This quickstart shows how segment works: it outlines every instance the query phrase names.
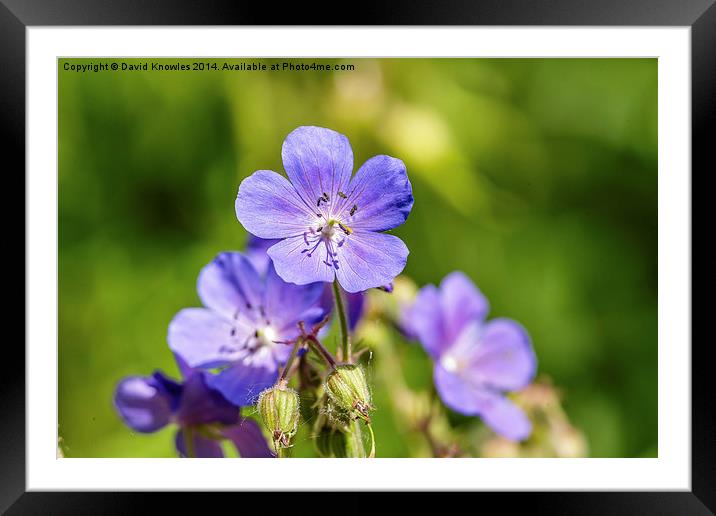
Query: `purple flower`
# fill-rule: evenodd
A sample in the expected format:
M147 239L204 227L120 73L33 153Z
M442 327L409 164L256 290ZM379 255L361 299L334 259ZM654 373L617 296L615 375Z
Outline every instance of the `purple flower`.
M444 278L439 289L430 284L420 290L413 304L403 312L402 324L408 334L417 338L434 361L434 379L436 388L443 402L452 409L463 414L480 416L495 432L509 439L525 440L531 432L531 425L524 412L505 397L502 393L520 389L529 384L536 372L536 360L529 336L521 325L509 319L501 318L485 321L489 308L486 298L463 273L453 272Z
M220 254L200 272L197 284L198 294L205 308L189 308L181 310L169 324L168 339L170 348L192 367L208 370L221 369L220 373L208 377L207 382L234 404L244 406L252 404L260 392L276 381L279 367L289 358L292 346L282 343L299 336L298 322L303 321L309 326L319 321L325 314L318 304L323 288L323 283L301 286L284 283L269 263L265 276L259 274L245 255L237 252L226 252Z
M358 292L390 283L404 268L409 250L399 238L382 232L397 227L405 221L413 205L412 189L402 160L383 155L376 156L368 160L352 178L353 156L348 139L335 131L318 127L298 127L283 142L282 157L288 180L276 172L261 170L255 172L241 183L235 205L237 218L250 233L265 239L281 239L268 250L277 272L285 281L301 285L316 282L331 282L336 279L347 292Z
M239 408L230 403L219 393L208 386L206 373L184 369L187 373L183 383L174 381L158 371L149 377L129 376L120 381L115 392L114 403L119 414L127 425L138 432L149 433L157 431L171 423L179 425L175 440L176 447L180 455L186 457L189 437L194 457L214 458L223 456L220 440L224 438L232 441L242 457L273 457L259 426L255 421L241 417Z

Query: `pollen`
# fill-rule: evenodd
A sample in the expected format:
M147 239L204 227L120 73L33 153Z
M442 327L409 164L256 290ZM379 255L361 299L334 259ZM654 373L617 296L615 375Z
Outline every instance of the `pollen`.
M339 227L343 230L346 235L349 235L353 233L353 230L348 226L344 224L340 223L338 223Z
M320 226L317 231L321 233L324 238L332 239L335 233L335 226L337 226L347 235L354 233L351 227L336 219L329 219L327 223L323 226Z

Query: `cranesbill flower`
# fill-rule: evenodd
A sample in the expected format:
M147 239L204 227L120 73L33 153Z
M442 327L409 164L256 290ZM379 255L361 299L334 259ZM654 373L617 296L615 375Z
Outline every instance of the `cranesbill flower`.
M151 433L173 423L179 426L175 439L175 445L180 455L206 458L223 457L220 440L227 439L233 442L242 457L272 457L271 452L259 426L255 421L240 417L239 408L230 403L217 391L208 387L206 373L184 368L185 378L183 382L173 380L158 371L149 377L133 376L124 378L117 386L114 398L115 407L125 423L137 432Z
M333 130L317 127L299 127L289 134L283 143L282 154L283 164L289 180L275 172L259 169L241 183L235 205L237 218L250 233L265 239L281 239L267 250L279 276L289 283L303 284L338 281L345 291L358 292L390 283L405 267L409 250L399 238L382 232L399 226L406 220L413 204L412 189L402 160L380 154L368 160L352 178L353 154L347 138Z
M292 347L284 343L299 335L298 321L302 321L308 326L321 320L325 313L318 304L323 288L323 283L301 286L284 282L269 264L265 275L260 275L244 254L236 252L226 252L220 254L200 272L196 289L205 308L189 308L181 310L169 324L168 339L170 348L192 367L208 370L220 369L217 375L208 376L207 381L233 403L242 406L252 404L260 392L276 381L279 367L289 358Z
M430 284L420 290L414 302L404 313L401 322L407 333L417 338L434 361L434 382L441 399L450 408L463 414L479 416L497 433L511 440L525 440L531 432L531 424L524 412L504 396L503 392L518 390L529 384L536 372L536 360L529 336L523 327L513 320L502 318L485 321L489 308L486 298L462 272L453 272L444 278L439 289Z

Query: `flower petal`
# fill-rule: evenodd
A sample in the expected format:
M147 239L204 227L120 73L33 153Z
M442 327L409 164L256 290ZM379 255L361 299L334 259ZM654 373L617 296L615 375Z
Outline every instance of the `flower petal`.
M233 442L242 458L270 458L275 456L271 450L263 433L256 421L249 419L242 419L240 423L223 430L222 434Z
M266 288L264 302L264 306L267 316L271 320L271 324L280 329L289 326L294 327L299 319L310 325L315 320L309 321L301 317L313 308L317 308L319 300L323 291L324 283L320 282L304 285L299 285L285 282L275 271L273 265L269 265L266 277ZM318 315L319 320L323 315L322 310ZM310 315L315 318L317 314Z
M521 441L527 439L531 433L532 429L531 423L523 410L516 406L513 402L506 398L495 394L485 406L480 415L484 422L494 431L498 434L510 440L517 441Z
M229 319L233 318L237 312L245 311L251 306L257 306L261 303L263 295L263 284L260 276L246 256L237 252L224 252L219 254L207 265L200 272L197 283L198 294L204 306L208 307Z
M116 389L114 397L114 404L120 416L127 425L138 432L149 433L156 431L169 423L172 413L172 398L152 377L131 376L121 380Z
M476 319L482 321L486 318L489 308L487 299L464 273L457 271L447 275L442 281L440 287L440 295L444 320L445 338L451 343L462 331L466 324Z
M173 353L173 355L182 378L186 379L192 374L196 370L189 366L183 358L177 353Z
M345 300L348 319L349 331L354 331L364 312L365 298L365 293L361 292L355 293L346 293Z
M180 401L183 391L183 384L167 376L162 371L155 371L151 377L155 386L166 395L169 397L172 411L175 412L179 407Z
M193 458L221 458L224 456L219 441L207 438L200 435L195 429L192 433L193 447ZM175 440L175 445L180 457L187 458L187 454L186 429L181 429L176 433Z
M344 135L329 129L312 126L303 126L296 129L287 136L282 147L282 156L284 168L291 182L308 206L319 209L323 203L324 209L342 199L337 192L346 192L353 168L353 154L349 141ZM329 197L323 201L318 200L325 194Z
M410 212L414 202L411 185L407 175L405 166L401 160L384 155L378 155L366 161L351 180L347 199L343 200L337 213L340 218L352 228L373 231L383 231L394 228L404 223Z
M528 437L531 432L531 424L523 411L503 396L494 392L481 388L465 378L447 371L437 364L434 369L434 379L436 388L442 400L449 408L465 415L480 416L490 428L504 437L513 440L522 440Z
M350 293L354 293L381 286L390 282L404 269L409 252L407 247L397 236L366 231L354 231L351 235L347 236L341 246L336 248L338 264L336 271L336 276L343 289Z
M241 361L234 364L216 375L209 376L207 380L210 386L222 393L224 397L235 405L244 406L252 405L262 390L272 385L278 377L278 371L276 367L272 368L270 363L254 366Z
M259 170L243 180L239 187L238 194L235 203L235 210L237 218L247 231L259 237L268 239L283 238L301 233L316 220L315 200L310 203L306 203L287 179L274 171Z
M230 321L223 318L208 309L198 308L188 308L180 311L170 323L168 331L168 341L170 349L177 354L191 367L209 368L222 366L239 358L243 355L243 350L246 341L253 332L253 328L242 318Z
M311 253L303 252L307 247L303 236L295 236L283 240L270 248L268 254L272 260L277 274L286 282L302 285L317 282L332 282L336 276L332 265L327 265L328 257L326 246L322 243Z
M423 347L434 359L438 359L442 353L450 344L444 336L443 317L441 306L440 291L433 285L427 285L419 291L412 305L405 309L402 314L401 323L403 330L409 337L419 340Z
M516 390L524 387L533 379L536 369L536 359L527 333L521 325L509 319L495 319L487 323L483 323L476 319L468 323L449 349L445 350L440 360L444 364L449 362L473 383L491 390Z
M509 319L494 319L484 325L480 336L479 343L474 350L470 359L470 370L480 382L493 388L501 390L516 390L521 389L528 385L535 375L537 362L529 336L524 328L516 322Z
M489 398L489 392L474 385L463 377L448 371L437 363L434 368L434 382L437 391L445 405L457 412L467 415L479 415L484 407L484 405Z
M280 241L280 239L263 239L250 234L246 247L246 255L256 270L261 275L265 275L271 261L267 253L268 249Z
M240 413L239 408L228 401L217 391L207 385L205 373L194 373L185 382L177 418L183 425L193 425L213 423L220 423L226 425L236 424L240 419Z

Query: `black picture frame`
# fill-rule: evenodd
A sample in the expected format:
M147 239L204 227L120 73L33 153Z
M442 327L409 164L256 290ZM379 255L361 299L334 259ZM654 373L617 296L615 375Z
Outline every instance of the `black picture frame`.
M309 12L304 3L277 7L267 3L215 0L211 2L180 0L131 1L91 0L0 0L0 109L3 155L16 165L5 168L5 179L24 177L25 159L25 89L26 29L31 26L132 25L282 25L286 24L331 25L464 25L691 26L692 119L692 168L705 176L716 169L711 138L716 121L716 6L713 0L495 0L400 1L387 3L361 4L348 18L330 19L337 11L313 2ZM593 492L497 494L475 493L466 496L479 497L479 502L498 501L506 509L522 507L534 513L557 514L673 514L686 515L713 514L716 509L716 425L708 353L713 344L710 339L692 341L692 490L688 492ZM186 512L190 509L186 495L175 493L158 495L130 493L57 493L25 492L25 353L18 340L6 337L0 386L0 509L10 514L131 514L151 511L151 501L160 501L164 510ZM243 495L212 493L212 507L219 508ZM17 219L17 209L4 202L5 223ZM290 489L290 479L283 479L276 484ZM422 496L415 495L412 500L422 504ZM10 273L11 279L19 282L19 275ZM5 182L8 194L14 190Z

